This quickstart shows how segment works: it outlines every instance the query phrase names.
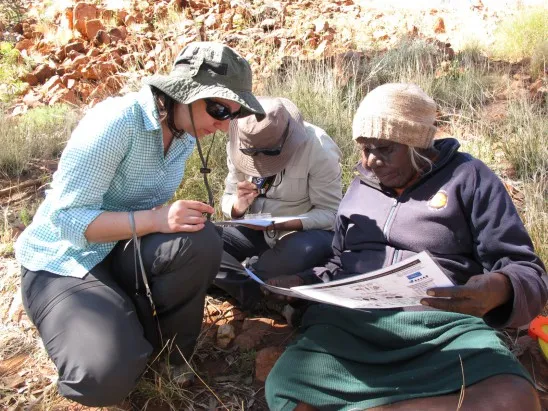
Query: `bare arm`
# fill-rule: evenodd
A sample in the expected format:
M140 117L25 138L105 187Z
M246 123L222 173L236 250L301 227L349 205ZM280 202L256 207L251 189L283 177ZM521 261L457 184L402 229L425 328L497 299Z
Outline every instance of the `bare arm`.
M206 219L203 213L213 213L214 209L208 205L197 201L185 200L178 200L172 204L156 208L152 210L145 210L134 212L137 235L141 236L155 232L169 233L174 232L194 232L203 229ZM112 242L131 238L132 234L129 222L128 212L103 212L94 220L89 224L85 232L86 241L94 243Z

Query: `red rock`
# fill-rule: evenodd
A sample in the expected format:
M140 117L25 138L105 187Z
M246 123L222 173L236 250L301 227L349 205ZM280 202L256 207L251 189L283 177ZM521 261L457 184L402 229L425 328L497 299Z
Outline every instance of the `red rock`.
M23 25L20 23L16 23L12 28L13 32L17 33L22 35L23 33Z
M99 31L106 29L100 19L92 19L85 22L85 36L90 40L94 39Z
M92 62L85 67L81 71L83 78L90 80L97 80L104 79L118 70L116 64L108 62Z
M87 64L91 61L91 57L84 55L80 55L75 57L72 61L68 67L72 70L76 70L79 67Z
M126 27L136 23L136 21L135 17L131 16L132 15L127 15L124 19L124 23Z
M444 21L442 17L438 17L435 22L433 28L434 32L438 34L446 32L445 25Z
M278 359L283 353L284 349L280 347L267 347L257 352L255 360L255 379L261 382L265 382L268 375L271 370Z
M111 43L111 39L109 35L106 31L102 30L99 30L96 35L95 38L96 41L100 44L105 44L107 45Z
M101 54L101 51L97 48L94 47L90 49L86 55L90 57L95 57Z
M100 12L101 18L103 20L110 20L116 18L117 18L117 11L115 10L109 9L105 9Z
M16 43L15 48L16 49L20 51L25 50L29 50L34 44L32 40L26 38Z
M75 41L77 42L71 42L64 46L64 51L65 55L69 55L70 51L75 51L79 53L84 53L85 49L84 43L80 41Z
M136 23L142 23L144 20L144 16L142 12L136 12L133 16Z
M26 73L20 77L20 80L27 83L31 86L35 86L35 85L39 84L38 78L33 74L31 73Z
M78 80L82 78L82 75L80 71L78 70L74 70L76 71L72 71L68 72L61 77L62 82L68 87L69 81L70 80Z
M52 76L53 76L55 72L55 68L54 68L47 64L42 64L37 67L36 68L32 74L37 78L40 83L43 83Z
M42 88L42 89L46 91L50 91L56 86L62 83L59 75L54 75L46 82L44 84Z
M125 20L128 15L128 12L124 10L118 10L117 13L117 22L120 26L121 25L125 24Z
M74 29L73 16L73 8L71 7L66 9L65 9L61 15L59 22L59 26L63 28L68 28L66 29L72 30Z
M110 29L108 33L110 37L112 42L122 41L126 38L127 34L127 31L124 26Z
M79 101L74 91L67 89L61 89L50 99L49 104L50 106L55 104L58 103L66 103L76 105L78 105Z
M75 6L73 10L73 25L76 30L80 32L84 36L86 36L86 21L96 19L98 16L98 12L97 7L93 4L82 2L78 2Z

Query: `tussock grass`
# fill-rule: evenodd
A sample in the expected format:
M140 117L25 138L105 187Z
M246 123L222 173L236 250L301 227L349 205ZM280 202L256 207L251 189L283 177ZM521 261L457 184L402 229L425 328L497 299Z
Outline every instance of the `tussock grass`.
M536 174L524 184L525 205L525 209L522 214L522 218L533 241L536 252L546 264L548 261L548 170Z
M495 34L495 39L493 47L493 52L496 57L513 61L529 58L534 54L536 48L542 43L546 41L548 32L548 7L544 6L538 6L524 9L500 23Z
M500 131L500 137L503 144L507 159L513 164L518 174L518 177L522 179L533 179L539 174L548 174L548 147L547 143L548 133L548 111L539 104L531 102L526 99L521 99L511 103L508 108L508 116Z
M290 64L285 71L270 79L265 86L264 94L280 97L286 97L295 103L300 109L305 120L324 129L331 138L337 143L343 154L342 162L344 186L351 180L352 170L358 158L351 132L353 114L362 98L363 94L361 86L356 78L351 79L345 84L346 79L338 77L332 67L326 62L317 63L297 61Z
M451 60L434 45L422 40L415 40L403 39L396 47L386 52L374 56L368 64L366 81L369 89L385 83L394 82L406 82L415 83L422 87L444 109L452 111L463 108L482 104L488 97L491 84L488 74L489 69L486 60L482 58L477 47L464 49Z
M66 105L59 105L51 107L40 107L30 110L21 117L11 118L0 112L0 150L0 175L17 178L28 168L28 164L33 158L48 159L54 159L61 153L79 117L79 112Z
M531 73L535 78L544 76L548 75L548 40L538 43L533 51L531 58ZM548 38L548 32L545 37Z

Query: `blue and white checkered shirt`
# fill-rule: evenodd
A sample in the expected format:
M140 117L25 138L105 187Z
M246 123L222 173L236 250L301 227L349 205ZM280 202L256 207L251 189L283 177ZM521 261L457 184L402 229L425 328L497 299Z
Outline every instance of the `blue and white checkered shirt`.
M146 210L163 204L171 198L181 182L184 172L185 164L195 145L195 139L186 133L181 139L174 139L165 157L161 129L153 96L149 87L145 86L138 92L108 99L94 107L81 121L73 133L62 155L51 185L31 224L21 235L15 244L16 258L26 268L33 271L45 270L57 274L82 278L92 268L103 260L117 243L89 243L84 235L88 225L104 211Z

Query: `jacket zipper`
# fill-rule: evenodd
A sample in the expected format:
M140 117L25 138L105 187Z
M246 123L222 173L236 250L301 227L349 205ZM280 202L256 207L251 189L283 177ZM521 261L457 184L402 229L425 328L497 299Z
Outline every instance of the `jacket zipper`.
M389 241L389 230L398 202L397 198L394 198L386 221L383 228L383 234L384 234L387 241Z
M393 255L393 256L392 260L391 265L395 264L397 261L398 263L400 251L399 249L396 249Z

